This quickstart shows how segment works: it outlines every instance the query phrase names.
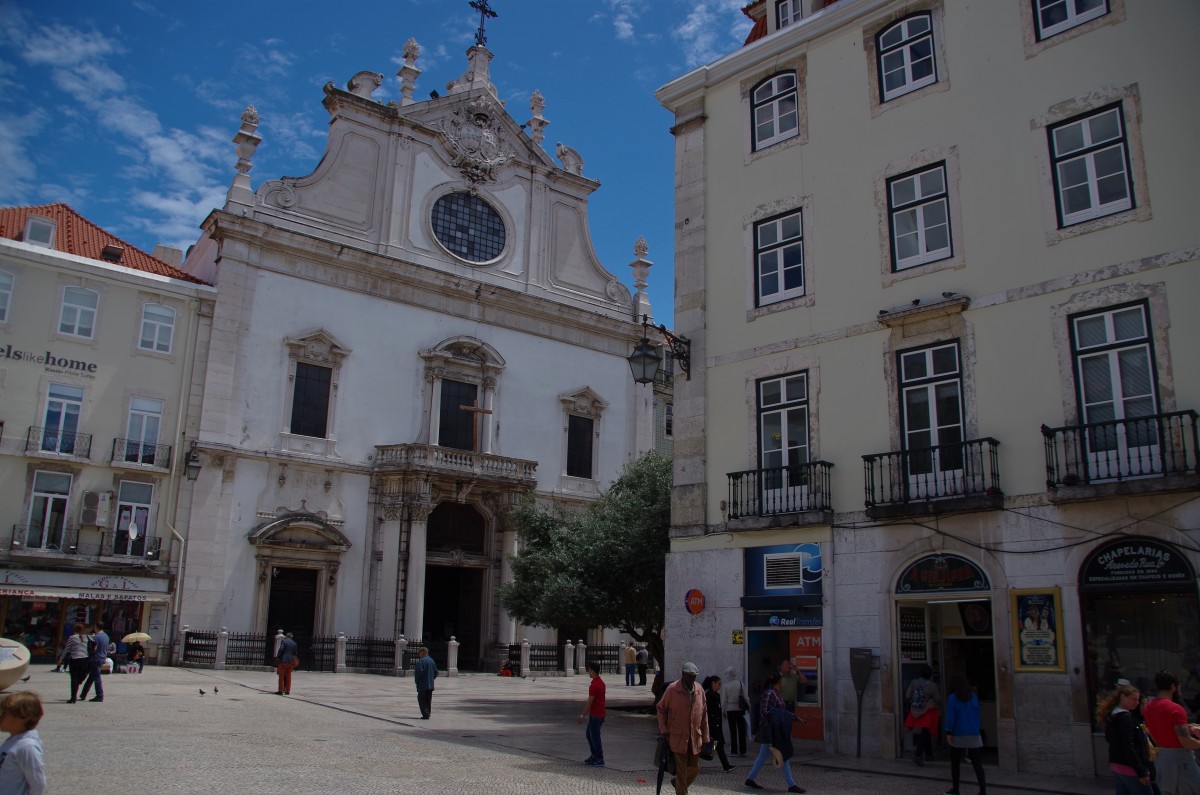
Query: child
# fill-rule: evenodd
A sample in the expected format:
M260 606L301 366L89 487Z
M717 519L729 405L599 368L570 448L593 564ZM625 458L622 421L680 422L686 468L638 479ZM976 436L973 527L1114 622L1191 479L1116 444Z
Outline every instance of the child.
M43 746L35 728L43 714L43 708L38 694L31 691L19 691L8 695L0 706L0 730L11 735L0 747L0 793L19 795L43 795L46 789L43 761Z

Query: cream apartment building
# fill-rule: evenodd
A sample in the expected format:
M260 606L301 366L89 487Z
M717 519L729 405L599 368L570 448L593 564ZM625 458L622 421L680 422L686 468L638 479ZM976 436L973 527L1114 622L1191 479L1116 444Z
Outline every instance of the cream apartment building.
M667 578L667 667L694 658L704 670L743 669L753 691L786 658L810 677L796 707L810 719L802 735L816 747L853 754L859 727L851 657L871 663L862 708L862 752L888 758L912 753L904 726L904 687L926 663L941 682L966 673L982 698L988 755L1004 768L1089 774L1108 765L1092 716L1098 696L1119 677L1144 688L1161 667L1178 672L1189 700L1197 698L1200 628L1196 573L1200 558L1196 409L1200 406L1197 201L1199 108L1193 98L1200 10L1194 3L1111 0L837 0L764 0L746 8L757 25L744 48L663 86L657 96L676 116L676 330L692 339L692 377L675 383L675 481Z
M65 204L0 209L0 483L6 498L0 508L0 619L6 636L24 642L37 662L50 663L74 623L102 622L117 642L130 632L148 631L155 640L146 647L153 660L177 610L177 579L183 552L183 538L175 529L176 492L184 471L187 405L196 340L204 336L216 292L158 256L145 253L90 223Z

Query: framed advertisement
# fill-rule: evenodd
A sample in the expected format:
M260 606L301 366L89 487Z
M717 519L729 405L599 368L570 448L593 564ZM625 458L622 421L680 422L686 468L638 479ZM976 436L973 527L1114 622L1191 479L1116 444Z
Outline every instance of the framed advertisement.
M1036 589L1012 589L1011 594L1011 612L1013 624L1014 652L1014 671L1065 672L1063 632L1061 621L1061 593L1058 587Z

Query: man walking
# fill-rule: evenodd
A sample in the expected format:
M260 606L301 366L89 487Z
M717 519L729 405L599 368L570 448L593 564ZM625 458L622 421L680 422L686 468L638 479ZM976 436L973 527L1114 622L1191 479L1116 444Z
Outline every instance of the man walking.
M432 698L434 688L434 681L438 675L436 664L430 656L427 647L422 646L418 650L418 659L414 668L414 679L416 686L418 702L421 713L421 719L430 719Z
M288 632L281 641L275 658L278 682L277 695L289 695L292 681L292 674L297 662L298 648L292 633Z
M623 659L625 671L625 686L634 686L635 682L636 658L636 650L631 640L623 650Z
M643 646L637 649L635 658L638 676L638 686L645 686L647 682L648 650Z
M601 729L606 716L605 703L606 686L600 676L600 665L595 662L587 662L587 671L591 681L588 692L588 698L577 722L581 723L587 719L586 738L589 745L590 754L585 764L589 766L605 766L601 734Z
M689 786L699 775L699 757L702 747L710 743L710 737L705 696L701 687L695 682L700 669L692 662L684 662L680 679L668 685L657 707L657 713L660 732L667 740L676 762L675 790L677 795L687 795Z
M108 657L110 641L101 624L98 620L94 625L94 633L90 640L88 645L92 652L88 659L88 674L83 686L80 700L86 700L91 687L95 684L96 696L89 700L96 702L103 702L104 698L101 669Z

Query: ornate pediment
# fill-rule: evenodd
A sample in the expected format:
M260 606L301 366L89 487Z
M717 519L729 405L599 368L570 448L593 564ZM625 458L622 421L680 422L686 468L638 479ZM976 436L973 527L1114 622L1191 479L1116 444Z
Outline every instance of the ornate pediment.
M249 542L257 547L261 545L294 548L344 552L353 545L346 535L319 515L307 512L283 512L257 525L248 535Z
M323 328L317 328L286 338L285 343L294 358L299 360L323 363L333 365L340 363L352 350L344 346L331 334Z
M468 181L474 184L484 181L495 181L497 170L517 156L502 122L503 109L482 96L453 111L450 117L437 123L443 144L451 156L452 166L458 169Z
M608 403L604 400L591 387L584 387L573 392L559 395L559 399L567 413L592 417L598 417L608 407Z

